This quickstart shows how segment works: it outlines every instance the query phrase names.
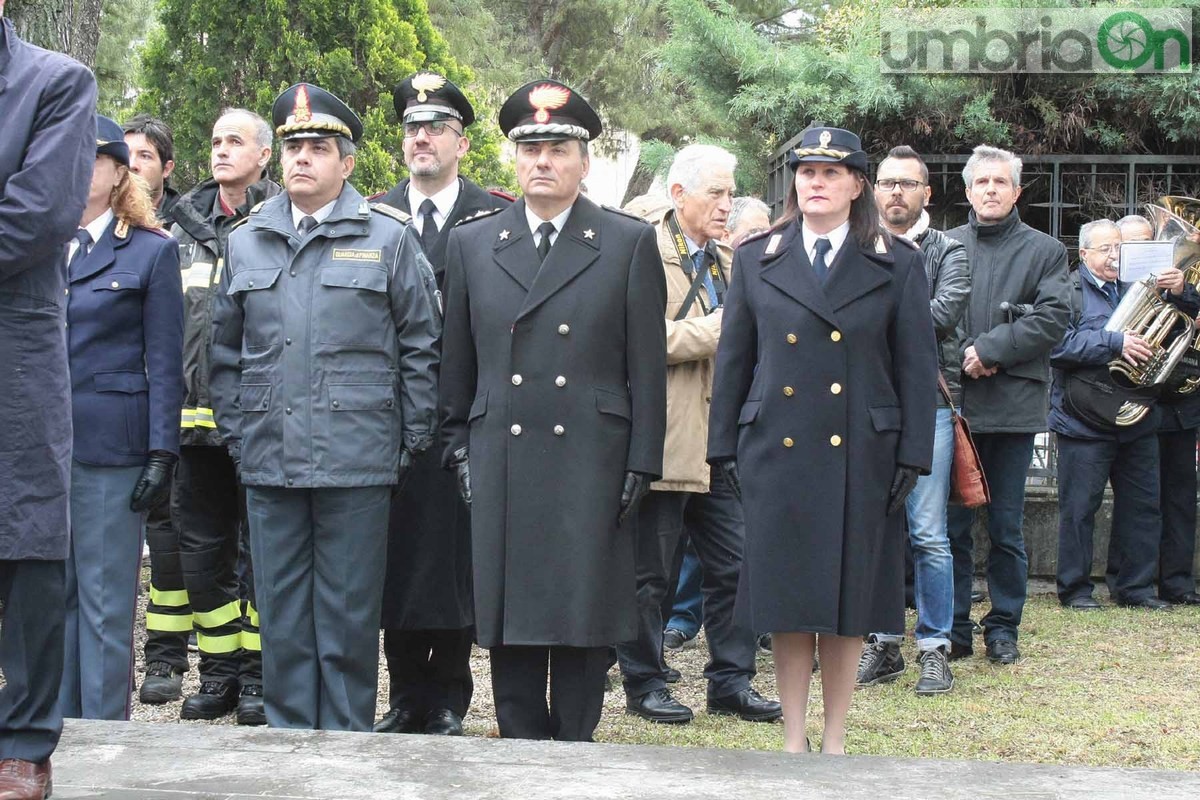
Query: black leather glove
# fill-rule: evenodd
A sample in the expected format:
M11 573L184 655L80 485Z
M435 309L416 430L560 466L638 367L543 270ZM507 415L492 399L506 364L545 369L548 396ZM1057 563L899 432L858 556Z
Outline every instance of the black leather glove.
M456 475L459 494L465 504L470 507L472 500L472 493L469 466L468 447L462 447L454 451L450 464Z
M618 524L623 524L636 508L641 499L649 492L652 481L648 474L628 470L625 474L619 509Z
M147 455L146 462L133 490L130 502L130 509L135 512L144 512L166 499L169 494L172 476L177 457L175 454L166 451L154 450Z
M919 476L919 471L915 468L901 464L897 464L890 490L890 495L887 513L891 515L904 508L906 499L916 486Z
M405 446L400 450L397 482L393 491L399 491L403 486L413 466L415 457L413 452Z
M721 461L716 462L713 466L720 471L726 482L740 503L742 499L742 491L736 459L726 459Z

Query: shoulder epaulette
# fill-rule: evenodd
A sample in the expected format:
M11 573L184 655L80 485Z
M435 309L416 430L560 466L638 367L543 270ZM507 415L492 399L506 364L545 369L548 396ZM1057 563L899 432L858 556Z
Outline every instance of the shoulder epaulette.
M256 214L260 211L267 201L261 201L252 207L249 212L250 215Z
M392 218L402 223L410 223L412 219L410 215L399 209L384 203L375 202L370 204L372 210Z
M606 211L620 215L637 221L643 224L650 224L643 218L626 210L612 206L606 205L600 206Z
M130 228L129 223L122 219L119 219L114 229L114 237L118 239L124 239L128 236Z
M496 208L494 209L483 209L472 215L464 218L455 224L456 226L488 217L497 213L504 209Z
M773 228L768 228L746 236L739 242L739 246L761 239L770 234L776 232Z
M147 227L137 226L141 229L151 233L156 234L164 238L172 238L168 232L162 227Z
M369 202L373 202L378 200L386 195L388 193L385 191L381 191L364 198Z
M501 189L487 189L486 191L493 196L505 200L510 203L515 202L516 200L516 196L508 192Z
M244 224L249 221L250 217L246 216L239 219L230 226L230 230L231 232ZM257 205L254 210L253 208L250 213L252 214L258 209Z

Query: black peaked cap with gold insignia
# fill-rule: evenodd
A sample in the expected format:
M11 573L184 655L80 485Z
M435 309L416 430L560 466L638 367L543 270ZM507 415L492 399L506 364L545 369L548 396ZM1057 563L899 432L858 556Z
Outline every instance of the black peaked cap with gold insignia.
M356 143L363 133L363 126L359 117L341 100L330 92L308 83L298 83L283 91L276 99L272 108L272 117L276 134L284 141L299 138L322 138L341 135Z
M602 124L599 116L583 97L566 85L549 79L529 83L521 87L506 100L499 113L499 122L502 132L512 141L551 141L573 138L588 141L597 138L602 133Z
M394 106L398 117L403 123L433 121L452 119L460 120L464 129L476 121L473 107L457 86L442 75L427 71L416 73L397 85L393 93Z
M125 140L122 127L113 120L105 116L96 114L97 140L97 155L107 155L113 158L119 163L127 167L130 165L130 152Z
M800 145L788 154L788 165L795 171L800 163L809 162L830 162L841 163L865 173L868 169L868 159L862 148L859 136L844 129L829 127L813 127L804 131Z

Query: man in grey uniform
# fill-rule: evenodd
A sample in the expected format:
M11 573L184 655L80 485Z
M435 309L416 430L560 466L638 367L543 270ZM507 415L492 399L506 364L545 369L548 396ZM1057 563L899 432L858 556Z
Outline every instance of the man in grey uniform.
M384 576L390 494L416 456L431 445L434 431L440 322L434 278L414 233L387 206L372 206L348 183L362 122L340 99L318 87L300 83L280 94L273 109L286 191L260 205L230 237L215 311L210 388L217 422L246 487L248 522L258 590L267 724L277 727L370 731L374 717L378 667L378 625Z

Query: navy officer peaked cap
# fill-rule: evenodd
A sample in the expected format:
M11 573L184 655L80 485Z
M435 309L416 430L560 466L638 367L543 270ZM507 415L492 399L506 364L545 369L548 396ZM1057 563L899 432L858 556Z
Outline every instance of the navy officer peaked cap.
M393 93L393 99L397 117L404 123L411 123L452 119L460 120L464 129L476 121L473 107L457 86L442 75L424 70L413 75L397 85Z
M324 138L341 135L356 143L363 133L363 125L359 117L339 98L326 90L308 83L298 83L283 91L275 100L272 109L272 117L276 134L284 141L299 138Z
M788 165L795 171L800 163L809 162L828 162L841 163L865 173L868 169L868 159L862 148L859 136L844 129L829 127L814 127L804 131L800 145L788 154Z
M130 151L125 141L123 128L113 120L98 114L96 118L97 138L97 155L107 155L113 158L119 163L127 167L130 165Z
M602 124L599 116L584 98L565 84L548 79L528 83L517 90L506 100L499 113L500 128L507 137L515 142L552 141L573 138L588 141L596 138L602 133Z

